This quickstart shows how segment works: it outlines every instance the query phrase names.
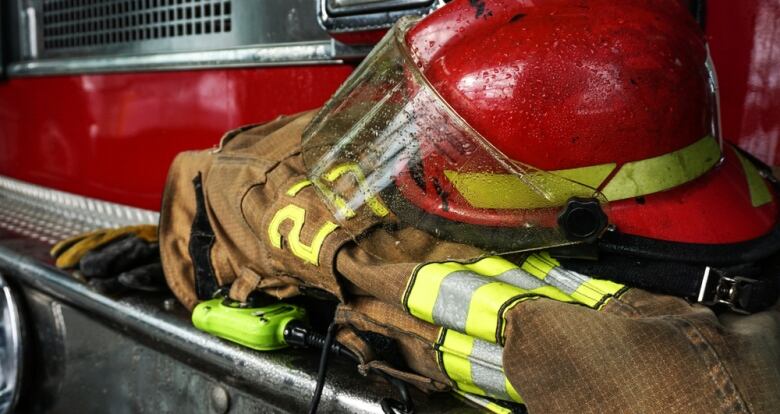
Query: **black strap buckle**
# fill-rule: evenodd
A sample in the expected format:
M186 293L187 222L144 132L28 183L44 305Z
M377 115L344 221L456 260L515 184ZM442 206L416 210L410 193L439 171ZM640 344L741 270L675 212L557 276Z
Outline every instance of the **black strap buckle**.
M725 305L734 312L745 314L752 313L746 308L750 301L750 296L753 289L753 285L757 284L758 280L744 277L727 275L723 271L707 266L705 270L702 280L698 301L708 306L719 305Z

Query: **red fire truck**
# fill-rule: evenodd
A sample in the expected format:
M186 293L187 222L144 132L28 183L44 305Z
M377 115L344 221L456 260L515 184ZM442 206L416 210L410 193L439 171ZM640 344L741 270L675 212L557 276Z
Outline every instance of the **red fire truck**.
M179 151L212 147L226 130L317 107L324 103L394 21L407 14L423 15L444 4L445 0L4 0L0 6L0 283L0 413L14 412L301 412L315 388L317 356L307 351L253 352L193 329L186 311L169 295L103 295L71 276L52 267L47 250L59 239L100 227L156 222L164 181L170 162ZM719 78L723 135L772 165L780 164L780 6L780 2L768 0L692 0L689 7L705 27ZM327 412L381 412L377 400L393 391L384 383L366 383L352 365L335 362L320 407ZM414 397L420 412L476 411L451 396L418 396Z

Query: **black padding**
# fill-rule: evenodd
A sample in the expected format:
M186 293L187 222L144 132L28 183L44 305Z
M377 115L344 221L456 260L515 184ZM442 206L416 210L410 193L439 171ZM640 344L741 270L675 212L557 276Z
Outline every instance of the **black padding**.
M687 298L693 302L698 298L707 266L678 262L668 262L633 258L615 254L602 254L598 261L577 259L557 258L564 268L595 277L608 280L657 293ZM706 298L714 297L719 278L724 276L756 279L756 283L744 285L737 302L739 308L752 313L768 308L778 300L779 291L778 279L780 275L775 268L758 264L742 264L717 269L711 268L708 285L705 289Z
M355 333L365 342L366 342L376 355L377 359L385 361L395 368L403 370L407 369L407 366L403 358L397 343L395 339L375 332L367 331L363 331L355 329Z
M780 251L780 223L767 234L758 238L743 242L726 244L706 244L684 243L666 241L625 234L618 231L606 232L599 241L599 247L602 252L627 256L633 258L706 265L713 266L726 266L744 263L753 263L764 259Z
M210 253L215 240L215 235L208 218L205 208L205 202L203 193L201 173L199 173L193 180L196 198L196 212L192 224L189 244L188 248L194 268L196 293L199 300L205 300L211 299L219 287L215 273L212 266Z

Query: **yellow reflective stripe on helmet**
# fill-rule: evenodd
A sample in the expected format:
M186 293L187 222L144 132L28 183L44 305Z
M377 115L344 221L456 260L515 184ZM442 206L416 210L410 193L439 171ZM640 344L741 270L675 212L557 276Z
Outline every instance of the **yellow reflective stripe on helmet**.
M530 172L524 177L514 174L502 174L445 170L444 174L466 201L475 208L504 209L528 209L561 206L572 196L590 197L594 194L585 194L589 187L595 189L600 187L617 166L613 163L544 172ZM625 163L601 191L608 201L616 201L645 195L670 189L698 178L716 165L721 156L720 146L715 138L707 136L688 146L661 156ZM588 187L583 187L576 184L566 185L567 181L559 179L564 178Z
M451 330L442 329L436 346L442 370L456 385L459 390L479 395L483 395L502 400L522 403L522 399L505 376L502 365L503 350L501 346L474 338Z
M716 139L710 136L706 136L692 144L681 149L656 157L624 164L601 191L609 201L614 201L637 197L670 189L696 179L711 169L721 159L721 152L720 147Z
M530 172L525 178L512 174L502 174L445 170L444 174L457 190L471 206L478 208L501 209L527 209L542 208L562 205L570 198L575 196L584 197L592 197L594 189L601 182L590 188L562 179L558 176L542 172ZM598 176L603 181L615 167L614 163L582 168L584 178L589 181L594 181ZM579 175L570 170L565 170L571 175Z
M531 254L520 267L524 270L548 284L555 287L579 303L594 308L600 308L610 298L618 294L625 289L623 285L606 280L596 279L561 267L559 262L553 258L546 252Z
M760 174L756 166L752 162L742 155L739 151L735 149L734 152L737 156L743 168L747 182L751 199L751 203L753 207L759 207L772 201L772 195L764 179Z
M616 163L608 163L599 165L552 171L551 173L558 176L583 184L592 188L598 188L616 167Z

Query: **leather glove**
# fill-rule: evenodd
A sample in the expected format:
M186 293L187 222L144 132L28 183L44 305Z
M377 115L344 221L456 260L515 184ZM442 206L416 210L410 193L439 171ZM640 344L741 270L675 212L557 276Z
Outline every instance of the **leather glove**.
M165 281L160 262L157 238L157 225L139 225L98 230L69 238L56 244L49 253L56 259L55 265L62 269L77 269L90 285L102 292L113 292L129 289L152 291L160 291L166 289Z

